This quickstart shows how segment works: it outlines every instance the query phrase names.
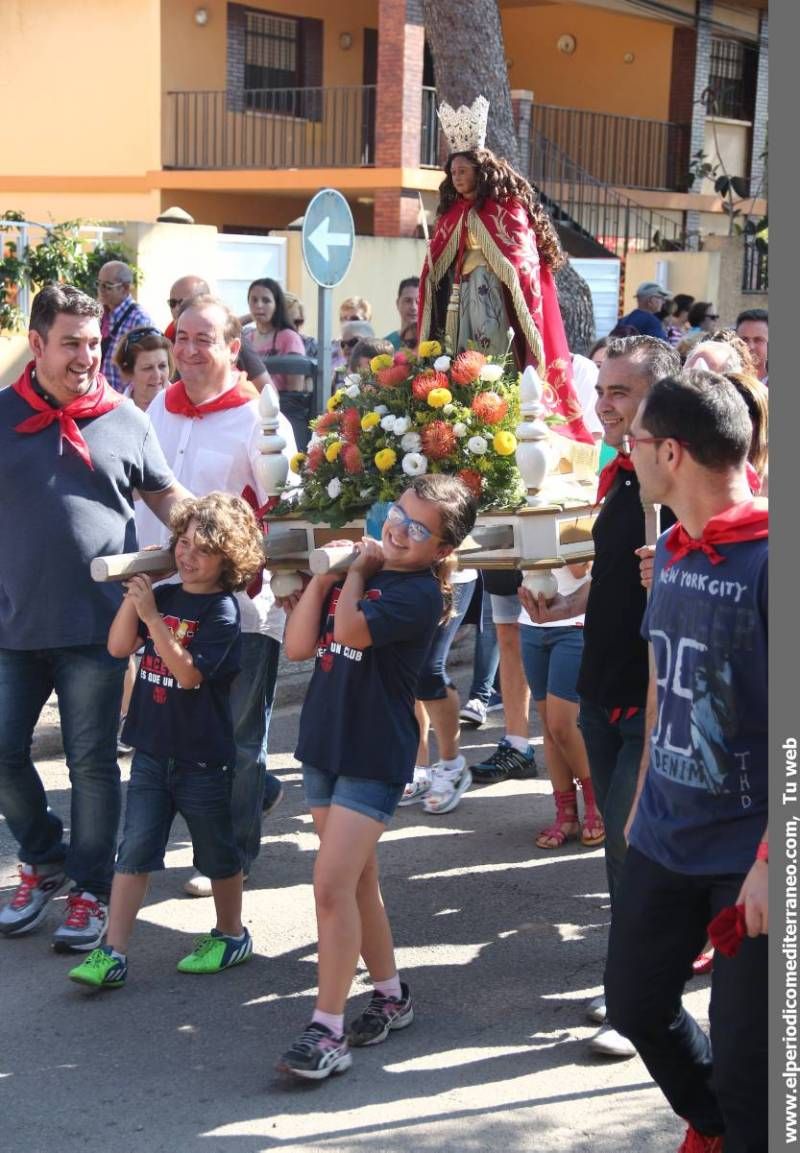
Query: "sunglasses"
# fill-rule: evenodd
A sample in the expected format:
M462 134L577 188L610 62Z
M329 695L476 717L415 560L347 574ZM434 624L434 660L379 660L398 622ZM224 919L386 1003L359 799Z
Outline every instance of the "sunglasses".
M351 350L358 344L361 338L356 337L348 340L340 340L340 347Z
M395 528L402 528L407 534L409 539L416 543L423 543L432 538L439 540L442 538L432 532L422 523L407 516L402 507L396 503L392 503L387 511L386 523Z
M183 298L168 298L167 301L168 307L173 311L177 308L181 306L183 302Z
M97 284L98 289L105 291L110 291L120 287L127 286L125 282L110 282L98 281Z
M147 337L152 336L163 336L162 332L158 328L152 327L148 327L137 330L134 330L126 336L126 341L127 345L135 345Z
M715 321L719 319L719 314L706 314L704 319L708 320L712 320Z

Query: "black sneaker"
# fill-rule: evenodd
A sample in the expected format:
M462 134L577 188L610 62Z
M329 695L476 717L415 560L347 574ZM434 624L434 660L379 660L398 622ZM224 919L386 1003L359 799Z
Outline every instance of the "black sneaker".
M353 1064L346 1036L337 1037L325 1026L317 1022L312 1022L277 1063L277 1071L289 1073L302 1078L315 1080L324 1079L334 1073L343 1073Z
M495 752L483 761L470 767L474 780L481 783L490 783L512 779L524 780L538 778L538 772L533 749L530 745L527 753L519 751L504 739L499 744Z
M414 1021L414 1011L409 986L401 981L401 998L388 997L375 990L365 1011L348 1026L347 1035L350 1044L355 1047L378 1044L386 1039L390 1031L404 1029Z

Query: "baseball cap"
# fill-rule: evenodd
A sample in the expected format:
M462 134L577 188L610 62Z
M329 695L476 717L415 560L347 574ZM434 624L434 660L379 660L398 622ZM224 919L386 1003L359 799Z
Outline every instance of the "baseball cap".
M665 299L669 298L669 293L661 286L655 282L642 282L636 290L636 297L646 297L659 295Z

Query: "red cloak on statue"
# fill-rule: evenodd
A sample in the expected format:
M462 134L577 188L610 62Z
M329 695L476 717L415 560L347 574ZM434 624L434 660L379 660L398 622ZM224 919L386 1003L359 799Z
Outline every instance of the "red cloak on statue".
M499 202L487 201L479 209L475 203L460 199L438 219L430 245L430 256L422 271L419 290L420 340L435 338L440 334L432 330L435 292L452 268L455 283L459 282L465 252L468 227L478 242L487 264L503 286L510 323L516 332L515 349L520 368L532 363L544 383L543 401L550 413L561 415L566 423L555 425L554 430L572 439L590 444L594 442L584 423L572 379L572 362L565 335L554 279L550 267L540 264L535 234L525 206L514 197Z

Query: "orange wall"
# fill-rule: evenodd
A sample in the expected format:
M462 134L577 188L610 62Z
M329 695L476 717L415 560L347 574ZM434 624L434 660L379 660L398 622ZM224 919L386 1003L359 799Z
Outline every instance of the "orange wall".
M532 90L537 103L664 120L668 119L672 42L672 27L654 20L633 18L594 8L559 3L555 5L503 9L501 13L507 59L511 60L509 77L512 88ZM575 52L568 56L558 49L557 42L563 34L571 34L577 42ZM629 64L623 61L626 52L633 52L635 59Z
M161 0L164 41L162 80L164 90L191 90L224 89L226 84L226 0L205 0L203 6L209 11L209 22L203 27L198 27L193 19L198 3L194 0ZM323 45L323 86L362 84L363 27L378 27L378 0L349 0L345 3L328 0L248 0L245 6L270 12L324 20ZM346 51L339 47L339 36L348 31L353 37L352 47Z
M160 164L160 0L79 0L4 0L0 8L0 44L3 50L0 71L0 103L4 109L0 172L11 175L68 174L137 175Z
M310 198L307 194L299 197L203 192L188 190L169 190L162 194L165 208L168 204L178 204L192 215L198 224L214 225L221 230L227 226L279 230L286 229L289 223L303 215ZM357 232L370 232L372 228L372 207L349 201Z

